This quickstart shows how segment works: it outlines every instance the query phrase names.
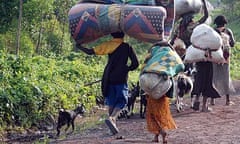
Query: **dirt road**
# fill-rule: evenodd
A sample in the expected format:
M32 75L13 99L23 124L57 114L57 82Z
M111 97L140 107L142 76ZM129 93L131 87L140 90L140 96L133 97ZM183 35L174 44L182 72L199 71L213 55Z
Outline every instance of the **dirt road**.
M231 97L231 99L235 104L231 106L225 106L225 97L220 98L216 100L216 105L212 107L213 111L208 113L198 112L193 111L189 106L186 106L184 112L178 113L176 112L175 107L172 107L172 113L176 122L178 129L169 131L169 135L168 140L169 144L240 144L240 127L239 129L240 121L240 94L238 93ZM118 121L118 126L120 130L120 133L114 136L110 136L107 128L104 123L97 126L97 127L81 132L73 134L61 139L62 138L51 140L51 143L64 144L129 144L133 143L142 144L152 143L151 142L153 135L149 133L146 129L146 124L145 119L141 119L139 116L138 111L136 111L134 116L129 119L122 119ZM186 98L185 103L190 105L190 100ZM123 139L118 139L119 135L123 137Z

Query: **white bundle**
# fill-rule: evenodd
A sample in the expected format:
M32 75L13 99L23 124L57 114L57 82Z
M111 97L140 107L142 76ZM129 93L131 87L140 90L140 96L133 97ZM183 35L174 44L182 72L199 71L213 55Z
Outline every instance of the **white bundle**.
M202 5L203 5L202 0L175 0L175 12L177 16L177 17L185 13L191 12L198 13L200 12Z
M206 24L200 24L194 29L192 34L191 37L191 42L193 46L202 48L203 49L208 49L208 48L213 50L217 50L222 47L223 42L221 37L213 28Z
M188 47L186 51L186 55L184 59L184 63L192 63L202 61L210 61L216 63L222 63L226 62L223 56L223 52L221 48L219 48L219 49L215 51L211 51L211 56L206 57L206 51L196 48L191 45L191 46Z
M155 99L158 99L165 95L171 87L172 85L172 81L170 79L167 75L160 75L153 73L142 73L140 77L139 82L141 89L143 89L145 93L146 93L150 96Z

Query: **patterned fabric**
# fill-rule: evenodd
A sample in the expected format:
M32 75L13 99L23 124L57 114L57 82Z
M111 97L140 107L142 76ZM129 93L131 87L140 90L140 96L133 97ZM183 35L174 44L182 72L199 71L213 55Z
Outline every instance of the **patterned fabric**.
M163 6L166 10L167 12L167 16L164 22L164 38L165 40L169 40L170 36L171 35L174 24L175 16L175 0L155 0L156 5L159 6Z
M163 38L163 32L164 20L166 17L166 12L164 8L162 7L151 7L151 9L150 10L148 6L138 6L126 5L122 10L121 26L122 30L127 34L130 36L135 38L141 40L148 42L155 43L162 40Z
M78 2L82 3L86 2L95 3L112 4L124 4L139 5L155 5L155 1L153 0L81 0Z
M125 5L126 4L139 5L155 5L155 1L153 0L124 0Z
M147 127L148 131L149 131L155 134L159 134L159 133L161 129L165 130L176 129L177 127L173 118L171 114L169 103L169 98L166 96L161 97L163 98L157 99L158 100L152 98L149 96L148 95L147 100L146 115Z
M173 76L174 76L181 71L185 70L184 69L184 65L181 59L178 54L169 47L165 46L166 47L154 46L151 50L146 59L147 60L142 71L142 73L146 72L150 72L160 74L166 74L172 77Z
M80 0L79 3L86 3L84 2L91 3L98 3L107 4L111 4L115 3L116 4L120 4L124 3L124 0Z
M156 1L152 0L142 0L138 1L130 0L82 0L76 5L71 8L69 12L69 25L71 34L73 38L76 42L81 44L91 42L101 37L120 30L125 32L130 36L142 41L154 43L163 39L168 40L173 26L174 18L174 0L160 0Z
M72 37L74 38L77 43L85 43L90 42L110 33L115 32L120 30L119 26L120 16L120 5L109 5L97 4L85 3L81 3L76 5L69 11L69 24Z

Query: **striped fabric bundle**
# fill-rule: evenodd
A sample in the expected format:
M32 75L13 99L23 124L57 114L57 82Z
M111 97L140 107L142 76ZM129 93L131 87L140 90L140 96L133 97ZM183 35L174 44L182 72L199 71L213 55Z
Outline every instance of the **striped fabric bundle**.
M157 45L157 46L152 47L152 48L147 57L146 56L147 61L144 66L142 73L156 73L160 75L162 74L165 75L172 77L176 75L180 72L184 70L184 65L181 59L177 53L170 48L171 47L165 46L161 47Z
M151 1L144 0L140 1L128 0L109 0L105 1L99 0L82 0L81 2L71 8L69 12L69 23L71 35L76 42L80 44L91 42L101 37L117 31L122 31L128 35L139 40L146 42L155 43L164 39L168 39L171 32L174 19L174 0L170 0L167 2L163 3L164 0L160 0L160 2L156 3L159 6L148 6L151 5L155 5L155 1Z
M71 35L76 42L81 44L83 43L87 43L97 39L103 36L120 30L119 22L120 20L120 12L121 6L119 5L106 5L102 4L84 3L80 3L71 8L69 12L69 23Z

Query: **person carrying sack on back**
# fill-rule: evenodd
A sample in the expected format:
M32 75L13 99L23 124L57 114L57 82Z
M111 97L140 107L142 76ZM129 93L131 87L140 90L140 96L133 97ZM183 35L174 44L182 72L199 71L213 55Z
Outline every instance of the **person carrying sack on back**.
M118 134L119 130L116 125L116 121L117 117L121 111L126 105L128 101L128 87L127 83L128 77L128 72L135 70L139 66L139 62L135 52L133 48L129 44L124 42L124 32L115 32L110 35L114 38L111 40L103 43L99 45L92 49L85 48L78 44L76 45L80 50L89 55L108 55L108 62L105 67L102 79L101 85L102 89L102 93L105 99L105 104L108 105L108 113L109 117L104 121L109 128L113 135ZM132 60L129 66L128 64L128 59Z

